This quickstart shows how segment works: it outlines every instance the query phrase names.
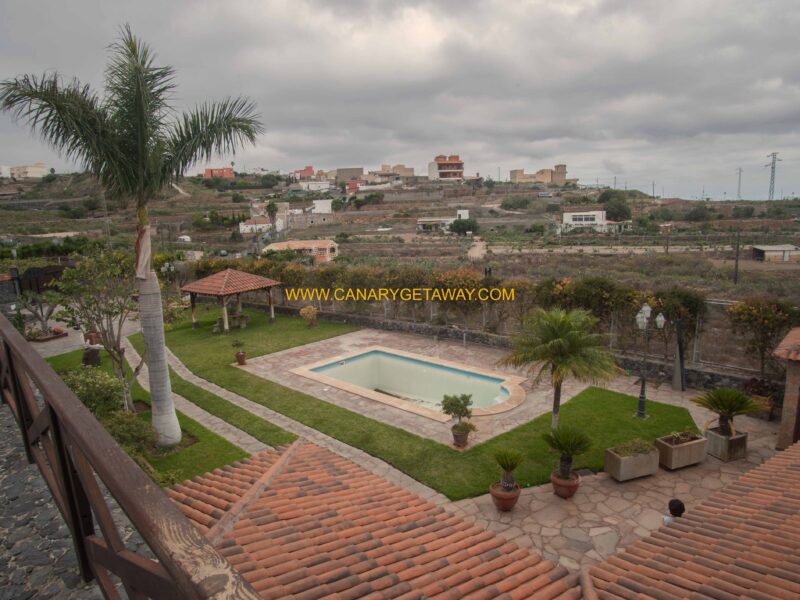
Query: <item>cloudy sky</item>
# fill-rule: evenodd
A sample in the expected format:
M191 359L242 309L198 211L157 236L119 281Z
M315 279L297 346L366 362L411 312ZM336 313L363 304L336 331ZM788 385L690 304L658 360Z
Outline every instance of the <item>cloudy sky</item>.
M460 153L469 172L507 179L510 168L539 169L566 162L571 178L643 189L665 195L736 197L737 167L743 167L742 194L753 199L766 197L769 182L768 153L780 152L775 195L800 193L800 70L796 39L800 26L800 4L795 0L358 0L90 1L0 0L0 78L53 70L101 87L107 46L124 22L155 48L160 61L177 69L175 105L179 109L207 99L243 94L257 102L267 132L235 157L237 168L295 169L311 163L318 169L402 162L423 171L436 153ZM0 164L11 165L43 160L59 170L72 168L27 131L0 113Z

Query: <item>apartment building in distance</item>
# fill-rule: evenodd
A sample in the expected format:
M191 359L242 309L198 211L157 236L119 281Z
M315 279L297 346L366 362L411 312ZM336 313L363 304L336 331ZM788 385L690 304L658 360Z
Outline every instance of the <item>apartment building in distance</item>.
M354 167L352 168L337 168L335 171L335 181L337 185L339 185L344 182L355 180L363 179L364 171L363 167Z
M233 167L223 167L219 168L205 168L203 175L203 179L210 179L216 177L231 180L235 179L235 175Z
M11 166L9 169L9 176L14 179L20 180L25 179L40 179L46 176L49 172L47 167L43 162L38 162L30 165L25 165Z
M444 182L460 182L464 180L464 162L460 159L459 155L438 155L428 164L428 180Z
M541 169L533 174L526 174L523 169L510 170L510 177L511 183L525 183L529 184L534 183L539 183L547 185L553 185L564 186L569 180L567 178L567 168L565 164L559 164L550 169Z
M397 164L392 166L385 164L381 164L381 172L394 174L394 175L405 178L406 177L414 177L414 167L407 167L403 164Z

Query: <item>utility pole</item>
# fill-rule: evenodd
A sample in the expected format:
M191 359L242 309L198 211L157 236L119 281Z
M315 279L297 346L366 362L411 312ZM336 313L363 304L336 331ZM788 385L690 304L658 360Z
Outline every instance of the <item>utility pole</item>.
M653 180L652 185L652 197L655 198L655 183Z
M776 163L782 159L777 158L778 152L773 152L766 156L771 157L770 163L766 164L765 167L770 167L771 169L770 181L768 199L771 202L774 198L774 189L776 169Z
M617 178L618 177L614 176L614 189L616 189L617 183Z
M733 281L735 285L738 284L739 272L740 245L740 236L741 230L737 228L735 247L735 265Z
M737 199L741 199L742 198L741 193L741 180L743 169L739 166L736 170L738 174L737 195Z

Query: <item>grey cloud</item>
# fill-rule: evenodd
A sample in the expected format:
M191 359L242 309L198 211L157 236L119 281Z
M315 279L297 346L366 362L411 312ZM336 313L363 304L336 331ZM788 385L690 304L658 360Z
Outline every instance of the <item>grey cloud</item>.
M543 1L305 0L260 2L218 1L161 3L148 0L135 4L79 0L69 3L4 3L0 32L0 78L53 68L96 85L101 84L106 48L122 22L130 22L135 32L153 45L161 61L177 67L177 107L228 95L247 94L257 102L267 131L256 147L243 150L236 163L289 170L309 163L322 168L361 164L370 168L389 160L424 167L437 152L461 153L469 171L496 174L497 167L536 169L566 161L572 176L609 183L614 174L627 177L632 185L664 185L666 193L698 195L703 185L714 195L730 192L737 165L747 169L743 184L748 195L763 197L767 187L761 157L774 150L782 153L778 187L800 189L795 157L800 156L800 71L792 41L800 23L800 6L792 0L688 0L662 1L600 0ZM39 141L0 114L0 165L39 159L67 168Z

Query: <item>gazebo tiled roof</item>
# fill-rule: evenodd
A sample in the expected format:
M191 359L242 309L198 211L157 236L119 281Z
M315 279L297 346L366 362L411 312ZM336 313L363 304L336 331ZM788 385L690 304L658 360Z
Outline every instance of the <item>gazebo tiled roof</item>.
M219 297L229 296L259 290L268 289L282 284L278 281L229 268L181 287L182 292L188 293Z
M800 361L800 327L796 327L789 332L774 351L774 356L778 358L790 361Z

